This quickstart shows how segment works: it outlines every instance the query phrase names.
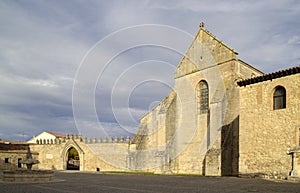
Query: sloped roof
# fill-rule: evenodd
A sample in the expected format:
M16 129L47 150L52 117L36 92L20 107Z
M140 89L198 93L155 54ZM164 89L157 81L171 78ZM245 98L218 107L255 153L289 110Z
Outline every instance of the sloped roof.
M295 74L300 73L300 66L296 66L291 68L286 69L271 73L256 77L255 77L248 79L242 80L236 83L241 87L242 86L244 86L261 82L278 78Z
M216 66L213 64L222 64L229 61L236 60L238 53L234 51L231 47L228 46L204 28L204 24L203 21L200 25L200 28L187 50L176 69L175 74L175 79L189 74L194 73L206 68ZM214 60L214 62L208 61L210 60Z
M64 138L65 136L61 134L50 132L46 132L58 138Z

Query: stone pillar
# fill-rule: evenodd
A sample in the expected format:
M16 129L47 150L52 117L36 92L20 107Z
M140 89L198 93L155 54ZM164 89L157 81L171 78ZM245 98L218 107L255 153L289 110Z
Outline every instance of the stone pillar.
M118 143L118 137L115 137L114 140L115 143Z
M126 143L130 144L130 137L128 135L126 138Z
M107 143L107 139L106 136L103 140L103 143Z

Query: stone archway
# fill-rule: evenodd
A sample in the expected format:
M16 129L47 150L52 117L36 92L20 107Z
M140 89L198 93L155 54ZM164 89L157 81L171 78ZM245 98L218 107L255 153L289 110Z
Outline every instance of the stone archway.
M66 169L69 170L80 170L80 159L78 151L73 147L70 147L67 152L67 158Z
M80 171L84 170L84 152L76 142L72 140L69 140L65 145L61 155L62 155L62 165L63 163L62 168L65 170L71 169L75 170L80 170Z

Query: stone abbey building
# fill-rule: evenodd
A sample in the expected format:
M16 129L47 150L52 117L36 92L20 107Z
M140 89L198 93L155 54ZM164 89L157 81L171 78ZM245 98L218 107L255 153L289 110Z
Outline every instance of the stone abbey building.
M183 58L175 71L175 85L171 92L155 107L140 119L140 125L137 132L132 140L122 138L96 139L87 139L79 135L70 134L63 138L36 140L36 143L29 144L31 150L40 163L37 167L41 169L50 169L63 170L67 169L69 151L74 148L78 153L79 169L83 171L142 171L169 174L201 174L209 176L241 176L245 175L275 178L286 178L290 176L300 177L300 66L295 66L291 68L269 74L265 74L239 59L237 53L218 39L205 29L202 23L198 32ZM2 160L4 154L0 153Z

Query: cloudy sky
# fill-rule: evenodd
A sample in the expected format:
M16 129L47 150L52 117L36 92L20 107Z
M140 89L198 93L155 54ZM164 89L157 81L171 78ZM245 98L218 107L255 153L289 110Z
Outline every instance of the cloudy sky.
M139 118L167 95L174 83L173 76L175 69L199 28L199 23L204 20L207 29L226 44L239 53L239 58L266 73L298 65L300 61L300 0L254 0L248 1L236 0L146 1L111 1L55 0L48 1L38 0L1 0L0 8L0 139L26 140L43 131L50 131L63 134L79 132L86 136L124 135L132 135L137 128Z

